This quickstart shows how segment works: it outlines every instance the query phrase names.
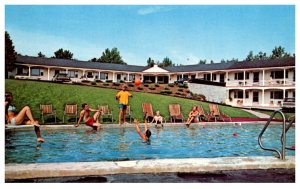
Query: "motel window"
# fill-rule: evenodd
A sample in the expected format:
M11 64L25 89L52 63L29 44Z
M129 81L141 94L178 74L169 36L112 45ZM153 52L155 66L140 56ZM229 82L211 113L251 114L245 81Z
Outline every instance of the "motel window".
M234 96L234 98L242 99L243 97L243 91L235 91ZM245 91L245 98L249 98L249 92L247 91Z
M68 74L70 78L78 78L78 72L76 71L68 71Z
M270 95L270 99L283 99L283 91L271 91Z
M135 79L135 75L134 74L130 74L129 77L129 81L134 81Z
M217 75L216 74L212 74L212 79L213 81L217 80Z
M100 73L100 79L103 80L108 79L108 73Z
M235 73L235 80L244 80L244 73L242 72L237 72L239 73ZM248 75L248 77L249 77L249 76Z
M288 78L288 75L289 73L287 69L285 73L285 78Z
M249 77L249 72L246 72L246 78L248 81Z
M204 80L210 81L211 79L211 74L204 74Z
M283 79L284 77L284 71L283 70L281 71L272 71L271 73L271 77L274 79Z
M31 70L31 75L34 76L43 76L43 70L42 69L34 68L32 69Z

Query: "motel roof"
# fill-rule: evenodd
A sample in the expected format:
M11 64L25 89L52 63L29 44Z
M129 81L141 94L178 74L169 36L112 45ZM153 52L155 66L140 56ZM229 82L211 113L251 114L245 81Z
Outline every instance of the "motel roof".
M143 72L143 71L147 72L148 69L151 69L151 67L143 66L128 65L108 63L93 62L73 60L62 59L48 58L35 57L27 56L22 56L18 55L15 63L22 64L32 65L39 66L66 67L78 68L87 69L94 69L107 70L118 71L139 72ZM246 69L257 68L285 67L290 66L295 66L295 59L293 56L292 58L276 59L268 60L250 61L252 62L247 61L235 62L217 63L211 64L200 64L179 66L175 66L163 68L161 68L169 72L182 72L201 71L224 70Z

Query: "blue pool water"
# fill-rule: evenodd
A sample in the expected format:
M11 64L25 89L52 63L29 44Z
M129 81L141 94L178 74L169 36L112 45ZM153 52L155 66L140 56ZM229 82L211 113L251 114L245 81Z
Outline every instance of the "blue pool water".
M46 142L41 144L37 144L35 135L33 131L27 131L7 132L5 143L5 163L12 163L76 162L108 161L123 160L159 159L174 158L190 158L221 157L244 156L273 156L272 152L262 150L258 145L257 138L264 125L244 125L240 126L208 126L204 129L203 126L196 126L189 128L179 126L160 128L151 128L152 134L150 143L144 143L136 132L134 128L117 128L103 129L99 132L90 134L84 129L56 130L43 130L43 136ZM277 125L273 125L268 128L263 137L263 144L267 147L276 147L280 152L281 148L280 138L281 136L281 126ZM287 146L290 147L295 144L295 128L293 127L287 132ZM285 155L295 155L295 151L287 151ZM237 136L232 135L237 132Z

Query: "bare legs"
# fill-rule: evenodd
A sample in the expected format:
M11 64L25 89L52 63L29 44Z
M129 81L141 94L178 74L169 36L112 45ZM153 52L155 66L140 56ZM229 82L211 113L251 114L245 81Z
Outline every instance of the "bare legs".
M94 127L93 128L98 131L100 130L101 124L100 125L99 120L100 112L96 112L93 116L94 120L96 120L96 121L93 125Z
M126 109L120 108L119 115L119 127L121 124L122 116L123 118L123 123L126 124L127 124L126 119Z

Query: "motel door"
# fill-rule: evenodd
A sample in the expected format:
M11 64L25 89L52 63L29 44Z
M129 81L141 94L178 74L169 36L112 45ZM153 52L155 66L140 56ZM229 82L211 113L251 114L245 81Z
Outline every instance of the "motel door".
M253 102L257 102L258 104L259 100L259 95L258 91L253 91Z
M254 72L253 75L253 82L259 82L259 72Z
M224 83L224 80L225 74L220 74L220 82Z

